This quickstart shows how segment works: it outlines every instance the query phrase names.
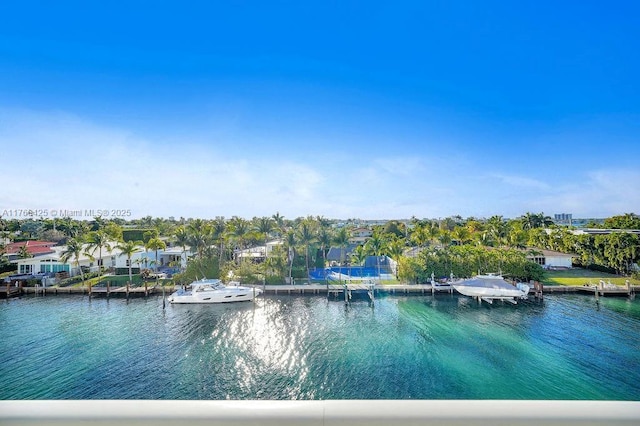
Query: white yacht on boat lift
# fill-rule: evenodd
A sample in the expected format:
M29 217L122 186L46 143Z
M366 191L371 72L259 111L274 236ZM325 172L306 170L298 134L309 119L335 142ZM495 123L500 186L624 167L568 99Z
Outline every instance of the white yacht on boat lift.
M464 295L472 297L492 303L494 299L502 300L516 304L518 299L527 299L530 288L527 284L519 283L514 285L504 280L501 275L490 274L482 275L479 274L472 278L452 283L455 290Z
M170 295L168 299L170 303L177 304L197 304L226 303L246 301L251 301L263 291L257 288L241 286L236 282L229 283L234 285L224 285L220 279L204 279L192 283L185 289L181 289Z
M440 292L442 291L452 293L453 287L452 288L453 277L453 273L451 273L450 278L450 279L444 282L440 282L435 280L435 275L432 271L431 278L431 285L432 293Z

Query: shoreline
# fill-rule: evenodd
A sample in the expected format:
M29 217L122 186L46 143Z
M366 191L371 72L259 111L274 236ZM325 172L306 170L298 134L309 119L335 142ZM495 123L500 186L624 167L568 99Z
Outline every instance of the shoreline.
M95 297L147 297L153 295L162 295L163 289L167 296L180 286L168 286L160 287L156 286L116 287L112 288L100 287L92 287L90 293L88 287L53 287L20 287L8 295L5 289L1 297L6 299L26 295L39 295L43 296L56 295L89 295ZM247 286L262 290L264 294L281 295L317 295L336 296L344 292L345 284L310 284L256 285L244 284ZM543 294L582 294L595 296L624 297L634 296L636 292L640 290L640 286L631 286L630 291L622 288L616 289L598 289L594 286L545 286L541 289ZM454 290L434 290L431 284L396 284L392 285L373 285L376 294L399 295L424 295L444 293L455 294ZM348 291L358 291L363 289L354 286ZM535 295L533 287L528 294Z

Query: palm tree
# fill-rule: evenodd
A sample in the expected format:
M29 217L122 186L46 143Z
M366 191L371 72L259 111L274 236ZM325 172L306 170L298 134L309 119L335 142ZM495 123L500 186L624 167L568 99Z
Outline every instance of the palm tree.
M439 236L438 239L442 246L443 247L447 247L452 242L451 231L449 231L445 229L441 231Z
M83 242L76 238L70 238L67 242L64 250L62 251L60 259L63 263L67 263L72 258L75 260L76 266L79 269L83 286L84 284L84 275L81 267L80 266L80 257L83 251Z
M18 258L23 259L30 258L34 256L28 251L26 241L25 244L21 246L17 254Z
M264 236L265 253L265 261L267 257L267 245L270 234L274 227L274 222L272 218L266 217L262 217L257 220L257 222L255 230L259 233Z
M372 236L365 244L365 248L367 252L376 257L377 270L378 274L378 279L380 279L380 257L382 256L385 246L385 242L379 232L375 232Z
M430 238L430 236L428 235L426 226L420 222L417 222L412 233L410 238L412 242L419 247L425 247Z
M242 218L235 216L230 219L229 223L230 229L230 235L236 243L236 245L240 251L244 250L245 246L245 239L249 231L249 222Z
M92 249L92 255L97 249L99 253L98 262L98 268L100 276L103 268L102 255L102 249L104 248L109 251L111 251L111 247L108 235L103 230L99 230L89 234L88 244L89 243L88 249Z
M148 246L148 242L153 239L158 237L159 233L157 229L152 229L145 231L143 234L143 240L145 252L145 268L149 267L148 266L148 250L151 248ZM142 219L148 218L151 219L151 216L148 216Z
M503 216L495 215L488 219L487 224L487 229L493 243L499 246L504 244L506 239L507 233L507 225L504 221Z
M309 220L303 220L300 224L298 231L298 235L299 241L305 248L306 267L307 277L309 279L309 246L315 238L311 223Z
M440 234L440 229L437 223L438 222L431 222L426 225L426 230L425 228L426 235L431 243L434 243L438 241L438 237Z
M117 245L115 248L119 249L121 251L120 255L126 255L128 261L129 281L131 284L132 278L132 261L131 261L133 254L139 251L139 245L143 243L139 241L127 241Z
M403 238L393 237L387 244L387 250L388 254L396 263L398 266L399 264L404 251L405 244ZM398 270L396 266L396 279L398 276Z
M166 243L162 240L161 239L156 237L149 240L145 246L145 247L155 251L155 256L154 261L155 269L156 275L158 271L158 251L166 249Z
M297 244L297 240L294 232L290 230L287 234L286 239L287 250L289 263L289 272L288 276L290 285L292 282L292 270L295 257L295 245Z
M523 249L526 247L527 237L527 231L524 231L522 221L514 220L510 222L507 236L506 240L508 246Z
M186 259L186 248L188 245L189 240L189 236L184 226L179 226L175 229L174 234L175 238L175 242L178 246L182 247L182 256ZM182 263L180 264L181 268L182 268Z
M317 239L320 245L323 259L323 267L326 267L326 249L328 249L330 245L332 240L331 235L326 228L321 228L317 236Z
M196 249L198 259L202 259L209 240L209 236L211 233L211 227L204 220L200 219L196 219L188 224L187 232L189 236L188 243L191 247Z
M460 245L463 245L469 242L471 238L471 233L468 227L464 226L456 226L452 232L452 236L455 240L459 242Z
M272 218L274 222L279 236L280 236L284 233L285 221L284 216L280 215L280 213L278 212L272 216Z
M340 248L340 266L342 267L345 261L346 249L349 242L349 235L347 229L344 227L342 227L335 236L334 241Z
M367 257L367 252L364 246L362 245L358 245L351 253L351 259L350 263L357 264L355 265L361 266L363 265Z
M225 251L226 231L227 225L224 217L217 217L211 225L211 237L213 244L217 245L219 260L219 265L222 265Z

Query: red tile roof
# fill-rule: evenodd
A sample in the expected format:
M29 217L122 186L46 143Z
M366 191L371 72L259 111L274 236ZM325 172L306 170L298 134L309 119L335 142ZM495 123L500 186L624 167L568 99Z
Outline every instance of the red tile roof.
M18 253L24 245L26 248L27 252L33 255L43 254L48 253L54 251L50 248L57 244L54 242L46 241L42 241L28 240L30 241L25 241L10 243L5 246L5 253L8 255L14 255Z

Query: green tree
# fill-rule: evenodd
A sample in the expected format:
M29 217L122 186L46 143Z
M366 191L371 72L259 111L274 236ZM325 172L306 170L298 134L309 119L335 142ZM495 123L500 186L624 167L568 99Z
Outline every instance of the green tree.
M63 263L67 263L71 259L75 260L76 267L80 273L83 286L85 281L83 271L80 265L80 258L83 253L84 246L82 241L76 238L70 238L61 254L60 258Z
M203 219L196 219L189 223L187 229L189 237L188 243L192 248L196 250L197 256L201 260L204 256L204 250L208 247L208 243L211 232L211 228Z
M164 241L157 237L150 239L145 245L145 247L155 252L155 256L154 261L155 269L156 275L158 271L158 262L159 264L158 255L158 251L166 249L166 244Z
M396 271L396 279L399 275L399 266L401 262L403 256L405 245L405 239L393 236L387 243L387 252L388 256L392 258L397 264Z
M268 243L271 233L275 227L273 219L269 217L262 217L257 219L255 230L263 237L264 241L264 261L266 262L268 255L267 247ZM264 266L264 278L266 282L266 278L268 269L266 264Z
M309 279L309 246L315 239L312 222L309 220L303 220L300 224L297 235L299 243L305 247L306 269L306 275Z
M358 245L351 253L351 259L350 264L354 264L358 266L362 266L364 264L368 254L367 250L364 245Z
M349 241L349 234L346 228L342 226L336 234L334 238L334 243L337 244L340 249L340 266L344 266L345 261L346 249L348 245Z
M272 217L275 227L279 237L283 237L281 236L284 235L285 231L285 221L284 216L283 216L279 214L281 213L277 212Z
M451 233L452 239L456 241L461 245L468 244L471 240L471 232L467 226L457 225Z
M224 263L225 257L225 252L227 244L227 224L224 217L216 217L211 226L211 239L212 243L216 245L218 252L218 262L221 267Z
M376 261L378 278L380 278L381 269L380 264L380 257L384 255L386 247L386 243L382 236L379 232L374 232L371 238L367 240L364 246L367 253L376 257Z
M235 243L236 249L240 252L246 248L245 244L250 228L248 220L235 216L229 220L228 227L228 231L232 241Z
M24 259L33 257L33 255L28 251L26 241L25 244L22 245L18 251L17 255L19 259Z
M318 233L317 240L320 245L320 249L322 254L322 260L323 268L326 267L327 262L326 261L326 257L327 251L330 247L333 239L331 234L326 228L321 228Z
M132 283L132 256L136 253L140 251L139 245L143 243L140 241L133 241L129 240L131 241L122 242L118 244L115 248L121 251L120 256L126 256L127 260L129 276L129 282Z
M293 266L296 254L296 249L295 249L297 242L296 234L292 231L289 231L286 236L287 253L289 264L288 283L291 284L292 282L292 274Z
M101 275L103 269L102 252L103 248L111 252L111 246L109 238L105 231L101 230L97 230L99 231L92 232L88 234L88 249L91 250L92 256L97 249L99 253L98 260L98 268Z
M175 244L182 248L182 257L187 258L186 253L187 247L189 243L189 234L184 226L180 225L174 229ZM182 262L181 264L181 270L182 268Z
M506 244L507 231L507 224L504 220L502 216L495 215L488 219L487 224L487 228L489 239L489 245L494 246L500 246Z
M604 228L619 229L640 229L640 217L633 213L626 213L622 215L615 216L605 219L604 224L603 223Z

